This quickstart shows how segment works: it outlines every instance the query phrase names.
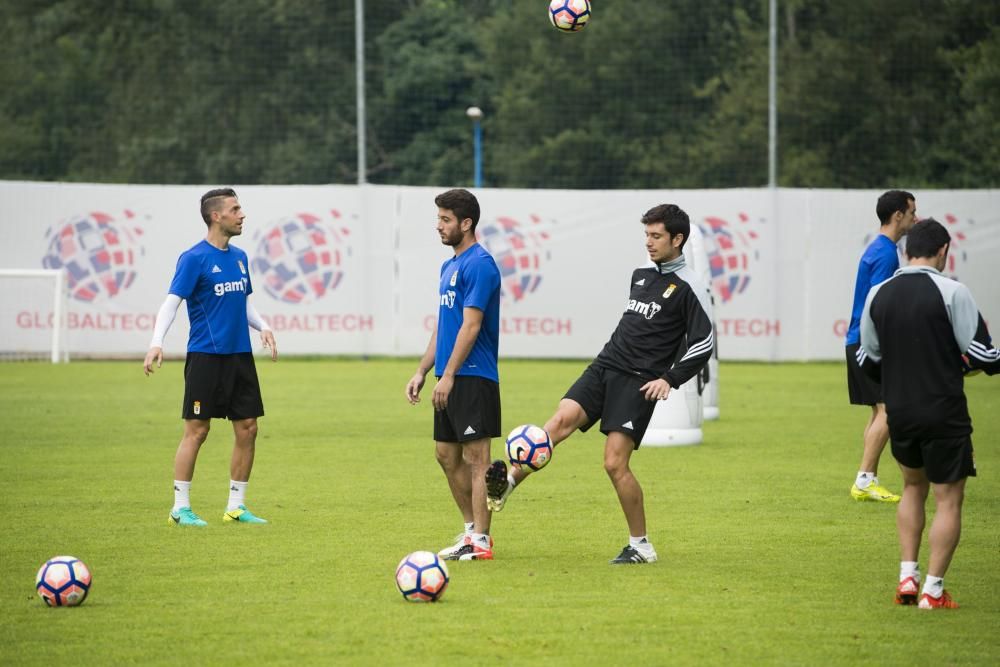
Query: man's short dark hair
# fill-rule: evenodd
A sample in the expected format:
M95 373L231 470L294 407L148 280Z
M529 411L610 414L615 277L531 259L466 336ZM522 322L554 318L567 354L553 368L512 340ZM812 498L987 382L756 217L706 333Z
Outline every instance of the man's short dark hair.
M238 196L232 188L217 188L209 191L202 195L200 207L201 215L206 225L210 227L211 217L211 213L219 209L223 198L234 197Z
M451 189L435 197L435 203L439 208L452 211L455 215L459 222L467 218L472 220L472 225L471 230L474 232L480 217L480 207L477 198L471 193L464 189Z
M679 233L683 235L683 240L680 247L681 251L690 236L690 220L688 214L676 205L672 204L661 204L650 209L642 216L641 221L644 225L659 223L663 223L668 234L671 238Z
M906 255L910 258L930 258L935 256L942 247L950 243L951 237L946 228L939 222L933 218L927 218L915 224L910 230L906 238Z
M883 226L889 223L890 219L895 212L906 213L908 209L908 201L915 201L914 195L906 191L898 190L890 190L881 195L877 201L876 210L877 216Z

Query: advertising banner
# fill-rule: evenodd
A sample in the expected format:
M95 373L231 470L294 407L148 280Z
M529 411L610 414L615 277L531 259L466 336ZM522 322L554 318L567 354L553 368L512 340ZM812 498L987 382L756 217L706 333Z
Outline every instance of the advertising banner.
M501 354L508 357L589 358L596 355L622 315L632 269L646 262L641 214L665 201L682 206L702 232L708 256L721 360L841 360L858 258L880 228L874 210L879 191L764 189L630 191L585 191L485 189L476 191L482 209L477 238L496 260L502 275ZM437 236L435 196L446 188L329 185L325 186L235 186L246 214L243 234L232 241L249 254L252 302L273 328L282 354L419 355L425 349L436 318L438 274L451 251ZM147 348L157 310L164 300L179 254L206 236L198 199L209 187L0 182L0 269L65 269L69 287L68 340L71 357L141 357ZM918 217L935 217L946 225L954 238L947 273L969 284L987 321L1000 322L1000 285L987 274L1000 242L1000 191L916 191ZM0 281L0 349L37 344L44 350L51 336L52 300L49 291L25 292L22 281ZM187 337L186 308L182 305L164 346L166 355L183 356Z

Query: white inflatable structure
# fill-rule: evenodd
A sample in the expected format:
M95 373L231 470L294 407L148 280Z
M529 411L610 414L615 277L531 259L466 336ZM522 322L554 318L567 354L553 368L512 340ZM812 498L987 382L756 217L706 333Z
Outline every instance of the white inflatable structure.
M680 387L671 391L667 400L658 403L642 441L644 446L675 446L700 444L703 438L702 427L703 419L718 419L718 360L715 351L705 369ZM709 285L710 276L707 250L704 237L697 225L692 225L690 237L684 248L686 263L684 279L689 281L695 288L704 309L714 324L714 310Z
M691 268L702 284L706 298L702 303L715 327L714 308L714 298L711 292L711 273L709 263L709 240L697 225L692 225L691 236L684 250L685 258ZM709 421L718 419L720 415L719 404L719 380L718 335L716 335L716 343L711 357L703 374L704 389L702 394L704 420Z

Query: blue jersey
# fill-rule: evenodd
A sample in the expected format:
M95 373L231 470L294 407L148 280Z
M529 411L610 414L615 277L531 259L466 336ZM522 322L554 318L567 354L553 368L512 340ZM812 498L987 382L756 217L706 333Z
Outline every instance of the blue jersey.
M435 376L441 377L451 356L463 318L463 308L473 307L483 311L482 326L472 348L456 375L479 376L499 383L497 364L499 333L500 272L494 260L484 248L476 243L459 255L444 262L441 269L439 310L435 358Z
M221 250L204 240L180 255L169 292L186 300L190 325L188 351L215 354L231 354L251 351L247 314L247 296L252 293L246 253L231 244L227 250Z
M860 261L856 279L850 324L846 336L845 345L851 345L860 343L860 321L865 302L870 289L876 285L890 278L899 267L899 262L896 244L885 235L879 234L867 247Z

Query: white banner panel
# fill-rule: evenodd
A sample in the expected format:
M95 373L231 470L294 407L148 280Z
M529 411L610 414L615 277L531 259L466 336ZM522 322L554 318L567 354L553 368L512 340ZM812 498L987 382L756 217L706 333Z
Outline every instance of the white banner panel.
M761 189L674 191L582 191L485 189L477 192L483 209L478 233L503 273L501 352L502 356L593 358L607 339L623 311L631 270L646 261L641 214L658 203L678 203L703 230L709 257L721 359L772 360L841 359L858 257L879 228L874 209L880 191ZM435 196L445 188L370 186L235 186L247 215L243 235L234 241L250 255L255 306L273 326L280 350L286 354L417 355L425 351L436 313L436 285L440 265L451 253L437 237ZM178 255L205 236L197 205L207 187L0 182L0 268L65 268L70 283L69 348L74 356L142 356L148 344L155 314L166 293ZM950 228L954 241L948 272L970 285L988 322L1000 322L1000 283L987 274L1000 244L1000 191L916 191L918 216L935 216ZM0 342L50 337L51 302L19 299L0 293ZM184 306L166 341L167 354L183 355L188 331Z

